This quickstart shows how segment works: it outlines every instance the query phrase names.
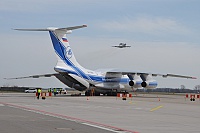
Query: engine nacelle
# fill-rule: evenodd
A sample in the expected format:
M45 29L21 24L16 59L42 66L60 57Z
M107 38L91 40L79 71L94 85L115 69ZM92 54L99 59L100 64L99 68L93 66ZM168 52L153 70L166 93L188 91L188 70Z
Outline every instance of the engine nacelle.
M129 84L130 86L136 88L140 88L141 86L142 80L139 75L135 74L136 75L129 75L129 80L130 78Z
M131 80L130 82L129 80L129 85L132 86L136 85L135 84L135 81Z
M156 88L158 84L157 85L157 81L153 80L154 81L143 81L141 84L141 86L147 89L152 89Z
M142 80L134 81L136 80L131 80L130 82L129 80L129 85L132 87L136 88L140 88L141 86Z

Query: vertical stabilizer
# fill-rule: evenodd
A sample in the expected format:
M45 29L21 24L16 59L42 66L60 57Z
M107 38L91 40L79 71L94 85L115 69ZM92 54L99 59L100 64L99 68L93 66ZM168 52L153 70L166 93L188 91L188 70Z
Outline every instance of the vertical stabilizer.
M61 35L60 31L49 31L49 32L53 45L55 51L57 56L58 62L56 66L57 67L64 67L65 65L72 66L79 66L78 62L76 60L69 44L68 40L66 36L66 33L62 34Z
M56 67L55 65L55 70L56 70L62 71L62 69L66 69L70 70L71 69L75 67L82 68L82 66L77 62L72 50L69 44L68 39L66 35L66 34L70 34L72 32L71 30L79 28L86 27L85 25L81 26L78 26L66 28L61 28L53 30L49 30L49 32L53 45L57 58L58 61Z
M87 70L85 69L77 62L70 46L66 34L69 34L73 31L71 30L87 27L86 25L80 25L82 26L78 26L63 28L55 28L37 29L16 29L14 30L29 31L49 31L49 32L53 45L57 58L57 64L54 69L58 72L66 72L70 73L75 74L85 79L91 79L85 74L84 70Z

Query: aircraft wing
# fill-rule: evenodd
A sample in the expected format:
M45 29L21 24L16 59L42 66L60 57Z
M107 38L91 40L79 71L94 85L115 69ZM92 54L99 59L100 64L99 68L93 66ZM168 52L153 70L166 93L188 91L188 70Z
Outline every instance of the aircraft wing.
M116 74L127 75L132 75L136 74L141 75L147 75L151 74L153 76L161 76L165 78L168 77L176 77L181 78L194 79L198 79L195 77L182 75L172 74L160 74L152 73L138 72L123 71L114 70L110 70L112 71L108 71L107 74L114 74L112 75Z
M9 79L7 80L12 79L18 79L31 78L35 78L46 77L50 77L55 76L60 74L58 73L52 73L54 74L50 74L38 75L34 75L23 77L9 78L3 78L5 79Z

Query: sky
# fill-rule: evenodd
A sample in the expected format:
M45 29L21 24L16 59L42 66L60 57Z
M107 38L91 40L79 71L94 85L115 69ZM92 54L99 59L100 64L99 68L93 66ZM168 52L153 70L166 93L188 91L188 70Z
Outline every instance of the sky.
M16 28L38 28L57 27L61 28L66 27L87 24L87 28L75 30L68 37L69 42L77 60L83 67L93 70L104 68L118 68L124 70L165 74L169 73L193 76L198 78L196 80L175 78L170 78L154 77L158 82L158 87L165 87L180 88L181 85L185 85L185 88L194 89L194 86L200 84L200 61L198 60L200 56L200 16L199 0L116 0L100 0L98 1L90 0L19 0L0 0L0 59L1 63L0 76L0 86L20 86L43 87L65 87L65 85L58 81L55 77L34 79L6 80L4 78L27 76L31 75L40 74L54 73L54 67L57 61L48 32L25 32L12 30ZM122 42L132 46L131 48L119 49L110 46L117 45Z

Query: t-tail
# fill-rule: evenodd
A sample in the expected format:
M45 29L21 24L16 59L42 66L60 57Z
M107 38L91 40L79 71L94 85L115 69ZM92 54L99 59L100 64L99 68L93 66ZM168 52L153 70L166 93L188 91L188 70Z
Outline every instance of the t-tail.
M76 60L68 41L66 34L68 34L72 33L72 30L87 27L87 25L80 25L82 26L78 26L63 28L56 28L36 29L16 29L14 30L29 31L49 31L49 32L52 42L57 58L57 63L55 67L53 68L60 74L52 74L62 82L70 87L76 88L76 89L80 90L84 90L90 87L90 84L87 82L91 79L87 73L87 69L83 68ZM44 76L49 76L47 75L41 75ZM51 73L50 76L52 75ZM64 79L63 77L64 75Z
M57 58L57 65L54 67L55 71L60 72L78 73L78 76L80 73L80 76L82 72L76 72L73 70L79 71L84 68L76 61L76 59L69 44L68 39L66 35L72 33L72 29L73 30L81 28L87 27L87 25L80 25L82 26L78 26L63 28L54 28L38 29L16 29L14 30L29 31L49 31L49 32L52 42ZM80 69L77 69L78 68Z

